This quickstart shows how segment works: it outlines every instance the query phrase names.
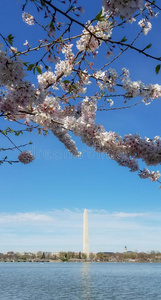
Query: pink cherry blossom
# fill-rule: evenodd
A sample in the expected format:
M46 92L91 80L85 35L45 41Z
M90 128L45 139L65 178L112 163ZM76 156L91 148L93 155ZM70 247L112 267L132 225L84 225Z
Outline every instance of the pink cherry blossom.
M24 151L20 153L18 157L19 161L24 164L27 164L33 161L34 160L34 156L30 153L32 152L26 151Z

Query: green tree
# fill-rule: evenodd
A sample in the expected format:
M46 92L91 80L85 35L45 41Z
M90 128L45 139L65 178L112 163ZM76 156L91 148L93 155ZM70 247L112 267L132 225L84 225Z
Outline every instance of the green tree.
M45 258L45 254L44 251L41 257L41 259L45 259L46 257Z

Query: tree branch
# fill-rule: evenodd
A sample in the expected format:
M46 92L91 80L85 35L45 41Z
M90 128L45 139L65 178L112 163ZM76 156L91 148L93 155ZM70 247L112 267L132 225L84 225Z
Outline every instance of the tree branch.
M156 57L145 52L144 50L145 48L142 50L135 47L131 44L124 43L120 41L114 41L110 39L107 41L112 44L116 44L118 45L125 46L134 50L148 57L158 61L161 61L161 57Z
M107 108L99 108L98 106L98 111L106 111L115 110L128 109L138 105L139 104L141 104L143 102L141 101L138 102L132 105L120 107L110 108L105 109Z

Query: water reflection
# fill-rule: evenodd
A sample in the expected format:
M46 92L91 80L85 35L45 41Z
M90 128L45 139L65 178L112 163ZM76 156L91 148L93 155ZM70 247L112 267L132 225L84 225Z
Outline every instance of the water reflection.
M91 263L85 262L87 263L82 263L82 268L81 272L82 280L81 278L82 284L82 295L84 300L91 300L92 288L91 272L90 271L91 267Z
M125 264L119 263L116 264L112 263L56 263L41 264L37 263L28 264L20 263L0 263L0 300L82 300L155 300L161 300L161 264L139 264L129 263Z

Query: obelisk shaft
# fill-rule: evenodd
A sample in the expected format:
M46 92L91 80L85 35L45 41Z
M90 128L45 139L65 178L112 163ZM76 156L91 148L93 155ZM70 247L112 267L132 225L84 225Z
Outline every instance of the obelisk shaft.
M83 253L85 253L87 257L88 259L89 257L89 243L88 228L88 214L86 209L84 210L83 219Z

